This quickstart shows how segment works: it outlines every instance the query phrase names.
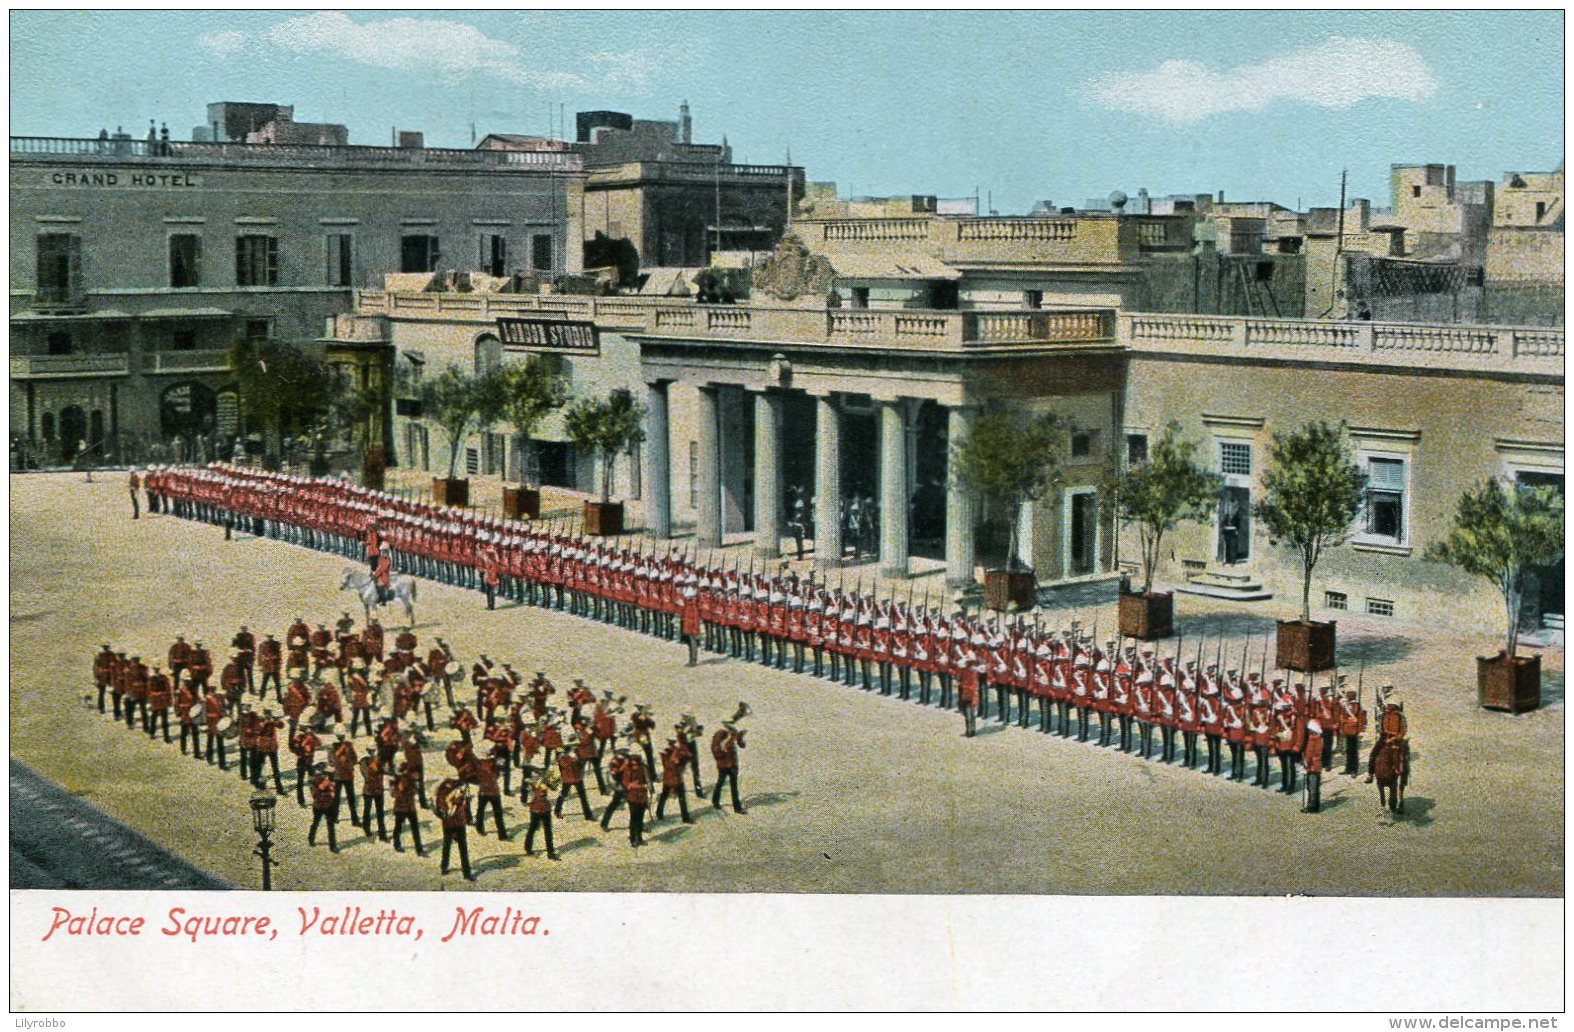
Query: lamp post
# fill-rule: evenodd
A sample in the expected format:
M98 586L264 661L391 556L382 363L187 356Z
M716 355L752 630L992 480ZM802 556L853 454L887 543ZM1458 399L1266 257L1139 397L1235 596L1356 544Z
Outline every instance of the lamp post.
M255 793L250 800L254 828L259 837L259 845L253 853L262 859L262 891L271 891L271 868L279 863L270 857L271 847L270 837L274 829L275 809L277 798L273 792L265 790Z

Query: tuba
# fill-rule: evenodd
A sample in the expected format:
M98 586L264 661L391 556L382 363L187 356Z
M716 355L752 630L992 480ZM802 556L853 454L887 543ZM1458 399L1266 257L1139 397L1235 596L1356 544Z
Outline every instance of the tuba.
M746 733L746 729L740 726L742 721L747 717L751 715L752 711L747 702L740 701L731 721L735 728L740 742Z

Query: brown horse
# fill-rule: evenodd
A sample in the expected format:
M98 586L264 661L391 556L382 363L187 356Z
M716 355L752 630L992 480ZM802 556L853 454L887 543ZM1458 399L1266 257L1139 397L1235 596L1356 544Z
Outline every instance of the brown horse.
M1409 746L1406 737L1382 744L1377 751L1372 761L1373 776L1378 786L1380 810L1385 808L1395 815L1404 813L1403 805L1404 792L1408 782L1409 770Z

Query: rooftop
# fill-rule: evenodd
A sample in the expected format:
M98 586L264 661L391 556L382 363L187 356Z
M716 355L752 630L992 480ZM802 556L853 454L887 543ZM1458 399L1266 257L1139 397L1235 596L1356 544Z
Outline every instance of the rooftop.
M10 137L10 155L12 162L36 162L52 164L123 164L130 161L169 165L195 164L288 167L292 168L419 167L443 170L487 168L524 171L579 172L584 168L581 155L561 152L502 150L476 150L412 147L340 146L88 138L34 137Z

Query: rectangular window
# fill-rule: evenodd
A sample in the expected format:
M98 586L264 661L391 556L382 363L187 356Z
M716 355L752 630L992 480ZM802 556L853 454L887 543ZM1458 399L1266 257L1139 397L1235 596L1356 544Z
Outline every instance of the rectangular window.
M1392 617L1394 613L1394 601L1369 597L1366 600L1366 611L1368 615L1384 617Z
M190 351L195 350L197 337L195 332L190 330L173 330L170 335L169 349L175 351Z
M1405 538L1404 515L1405 463L1402 459L1374 458L1368 459L1368 482L1366 492L1366 534L1401 543Z
M273 286L278 284L278 264L277 241L274 236L249 234L236 237L236 284L242 287Z
M858 309L866 309L869 307L870 291L869 287L853 287L851 290L851 302L850 307Z
M467 476L475 476L479 475L480 467L480 458L479 449L472 447L465 448L465 467Z
M200 285L201 236L194 234L174 234L169 237L169 267L170 287L175 288L193 288Z
M326 282L328 286L343 287L353 287L353 236L348 233L331 233L326 236Z
M49 332L46 337L46 349L48 355L67 355L72 353L73 347L72 337L68 332Z
M265 339L271 336L272 328L270 319L246 319L244 326L244 335L247 340Z
M496 277L507 276L507 245L506 238L499 234L483 234L480 238L478 267L487 274Z
M439 241L437 236L421 234L401 236L401 272L409 273L435 272L440 256Z
M1148 439L1146 434L1127 434L1127 461L1129 466L1136 466L1147 460L1148 452Z
M1222 473L1234 475L1249 476L1251 472L1251 448L1249 444L1229 442L1220 442L1220 469Z
M1094 436L1094 431L1078 430L1071 433L1070 440L1070 454L1072 458L1085 458L1090 456L1092 452Z
M1041 309L1043 306L1043 290L1028 290L1024 292L1024 304L1027 309Z
M1331 591L1325 591L1325 608L1337 610L1348 610L1348 597L1346 593Z
M63 302L78 299L81 294L81 258L80 237L74 234L48 233L37 236L37 300L41 302Z
M547 272L554 271L553 238L548 234L537 234L532 236L532 268L539 272Z

